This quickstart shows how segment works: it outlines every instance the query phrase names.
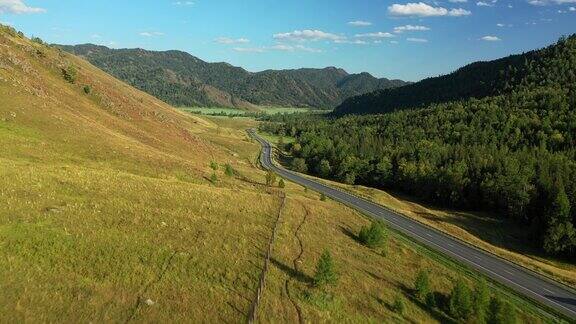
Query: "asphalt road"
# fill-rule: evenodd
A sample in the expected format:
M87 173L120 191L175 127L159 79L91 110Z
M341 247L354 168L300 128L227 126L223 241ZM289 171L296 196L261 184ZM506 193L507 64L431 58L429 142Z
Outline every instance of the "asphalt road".
M476 248L455 238L424 225L407 217L396 213L378 204L312 180L278 166L273 163L271 145L252 130L248 130L249 134L262 145L261 163L263 167L276 173L284 178L324 194L332 199L345 204L375 218L386 221L390 226L432 249L449 256L483 273L496 281L505 285L519 293L538 301L555 309L576 321L576 291L565 286L505 260Z

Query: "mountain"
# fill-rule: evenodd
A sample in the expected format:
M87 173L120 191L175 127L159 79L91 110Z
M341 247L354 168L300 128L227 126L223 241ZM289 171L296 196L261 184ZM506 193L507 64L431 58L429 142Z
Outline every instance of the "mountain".
M463 67L452 73L438 77L428 78L418 82L401 87L378 90L373 92L351 97L347 99L335 109L335 115L383 113L399 109L423 107L435 103L441 103L470 98L482 98L509 92L522 81L533 67L526 63L530 62L537 65L546 54L546 50L532 51L518 55L513 55L503 58L486 62L476 62Z
M58 46L64 50L84 58L105 71L139 89L175 106L217 106L250 109L257 105L296 107L333 108L349 97L387 88L402 86L405 82L398 80L378 79L367 73L350 74L343 70L332 67L320 69L274 70L253 73L226 63L208 63L187 53L179 51L169 51L161 52L138 49L115 49L89 44L72 46Z

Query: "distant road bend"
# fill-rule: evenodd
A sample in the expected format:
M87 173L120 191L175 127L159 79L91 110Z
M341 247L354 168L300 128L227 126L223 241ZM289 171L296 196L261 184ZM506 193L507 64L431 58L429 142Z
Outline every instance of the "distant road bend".
M345 204L375 218L384 220L393 228L401 232L434 250L449 256L481 272L498 282L507 286L517 292L540 302L558 311L576 321L576 292L568 287L553 281L505 260L476 248L448 235L431 228L409 218L396 213L382 206L370 201L320 183L278 166L273 163L272 146L252 129L248 133L262 145L261 163L263 167L276 173L284 178L324 194L334 200Z

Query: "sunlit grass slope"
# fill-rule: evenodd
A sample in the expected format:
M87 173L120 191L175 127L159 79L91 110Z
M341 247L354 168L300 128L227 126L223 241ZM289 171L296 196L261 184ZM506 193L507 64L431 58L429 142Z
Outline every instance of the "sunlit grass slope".
M236 177L225 178L221 167L216 173L219 180L214 184L207 180L214 171L209 168L210 160L237 166L250 165L236 154L196 134L219 131L214 124L178 111L159 101L116 80L82 60L43 45L34 43L2 28L0 41L0 322L70 322L107 321L120 322L132 319L150 321L242 321L249 306L260 269L262 251L280 201L259 186ZM63 71L73 67L78 72L73 84L65 80Z

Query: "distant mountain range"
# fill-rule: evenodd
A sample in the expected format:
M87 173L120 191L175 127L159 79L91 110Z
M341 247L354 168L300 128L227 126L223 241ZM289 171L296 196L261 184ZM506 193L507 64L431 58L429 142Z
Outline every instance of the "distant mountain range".
M543 55L550 55L542 49L521 54L508 56L497 60L476 62L463 67L450 74L430 78L399 88L380 89L373 92L348 98L334 111L334 115L384 113L400 109L426 107L430 105L471 98L482 98L510 92L519 84L526 81L526 76L531 69L535 69L543 60Z
M230 107L249 109L257 105L322 108L334 108L347 98L381 89L398 87L408 84L400 80L378 79L368 73L350 74L341 69L330 67L322 69L271 70L253 73L226 63L208 63L183 51L168 51L162 52L139 49L111 49L104 46L87 44L72 46L58 45L61 49L84 58L96 66L137 88L175 106L207 106Z

